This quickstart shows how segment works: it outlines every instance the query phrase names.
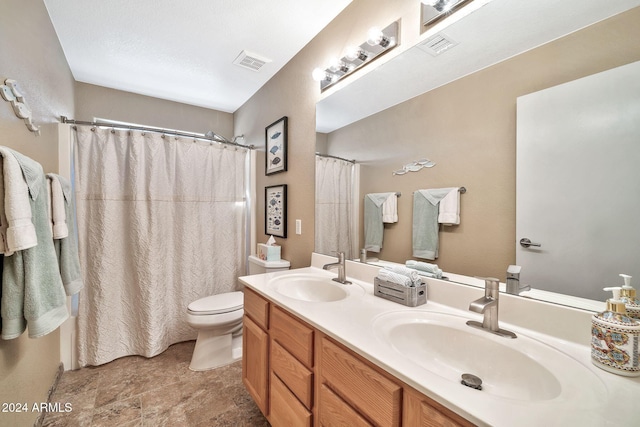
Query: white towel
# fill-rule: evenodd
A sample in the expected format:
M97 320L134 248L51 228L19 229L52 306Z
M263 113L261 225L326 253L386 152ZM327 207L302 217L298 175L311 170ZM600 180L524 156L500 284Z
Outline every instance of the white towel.
M391 193L388 197L384 202L382 206L383 219L383 223L394 223L398 222L397 205L397 197L396 193Z
M407 277L411 280L413 286L419 286L422 282L418 271L408 268L404 266L389 266L384 268L396 274L400 274Z
M383 268L379 270L377 277L382 280L393 283L409 287L412 286L412 282L409 277L401 274L395 273L389 270Z
M48 191L49 196L48 201L49 202L48 211L50 217L53 239L62 239L67 237L69 233L68 227L66 221L65 200L60 181L57 175L49 173L45 176L47 177Z
M20 164L13 154L12 150L6 147L0 146L0 155L2 159L3 199L4 204L2 212L0 231L3 235L2 240L4 244L0 251L6 256L12 255L15 251L27 249L36 246L38 242L34 225L32 221L32 215L29 189Z
M459 188L455 187L440 201L439 206L438 222L445 225L456 225L460 224L460 195Z

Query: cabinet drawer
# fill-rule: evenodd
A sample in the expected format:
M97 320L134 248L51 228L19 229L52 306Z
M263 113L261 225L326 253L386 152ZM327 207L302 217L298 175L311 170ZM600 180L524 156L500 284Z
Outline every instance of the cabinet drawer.
M272 426L282 426L291 427L304 426L311 427L312 423L312 415L296 398L289 390L286 386L273 372L271 375L270 400L270 412L269 421Z
M265 299L246 287L244 289L244 313L250 317L251 317L254 322L263 329L267 330L269 326L269 302Z
M402 387L390 380L328 339L323 337L321 344L320 374L322 378L322 383L328 383L333 390L339 390L340 396L361 413L366 414L371 421L378 425L385 426L400 426Z
M272 305L270 323L270 337L275 340L291 354L308 368L313 368L313 330L283 310Z
M272 341L271 346L271 355L270 357L271 369L284 383L299 400L310 410L312 406L312 398L313 376L312 372L296 359L276 341Z
M372 426L369 422L325 385L321 385L318 407L318 418L320 426L325 426L329 427L338 425L342 426L361 427L368 427Z

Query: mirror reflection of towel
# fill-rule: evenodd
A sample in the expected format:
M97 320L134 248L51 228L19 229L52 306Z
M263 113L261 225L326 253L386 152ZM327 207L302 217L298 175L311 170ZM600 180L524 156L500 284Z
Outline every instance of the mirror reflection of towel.
M367 251L380 252L382 246L384 226L383 225L383 204L393 193L369 193L364 198L364 240L365 245L364 246Z
M440 201L439 206L438 222L447 226L460 224L460 196L459 187L455 187L450 189L449 193Z
M397 203L397 197L396 193L391 193L387 198L382 205L383 223L394 223L398 222Z
M418 190L414 192L413 223L412 239L413 251L413 257L433 260L438 257L438 206L440 202L451 190L451 188L442 188L438 189Z

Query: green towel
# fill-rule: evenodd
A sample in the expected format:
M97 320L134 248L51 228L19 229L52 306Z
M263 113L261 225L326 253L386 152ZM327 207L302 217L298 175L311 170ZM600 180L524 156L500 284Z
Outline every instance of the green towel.
M370 193L365 196L364 201L364 247L367 251L380 252L382 246L384 226L383 225L383 219L382 206L385 201L392 193Z
M439 202L452 190L449 188L440 189L418 190L414 192L413 223L412 237L413 251L413 256L417 258L424 258L432 260L438 258L438 214Z
M73 295L79 292L82 288L83 284L79 261L77 236L76 234L75 211L75 204L71 185L67 179L56 174L56 176L61 185L65 202L65 208L66 222L68 229L68 236L61 239L54 239L54 244L58 260L61 278L65 291L67 295Z
M26 180L29 187L32 218L38 239L37 246L17 252L10 256L5 256L3 260L1 313L2 317L2 327L1 338L6 339L18 338L28 325L30 338L35 338L48 334L60 326L68 317L65 293L60 275L47 213L46 180L40 164L14 151L14 155L21 165Z

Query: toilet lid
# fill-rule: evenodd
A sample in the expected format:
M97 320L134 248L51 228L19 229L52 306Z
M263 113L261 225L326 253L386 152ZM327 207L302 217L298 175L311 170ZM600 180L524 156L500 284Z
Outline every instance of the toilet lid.
M188 311L194 314L201 315L226 313L238 310L243 308L243 293L239 291L226 293L201 298L193 302L188 305Z

